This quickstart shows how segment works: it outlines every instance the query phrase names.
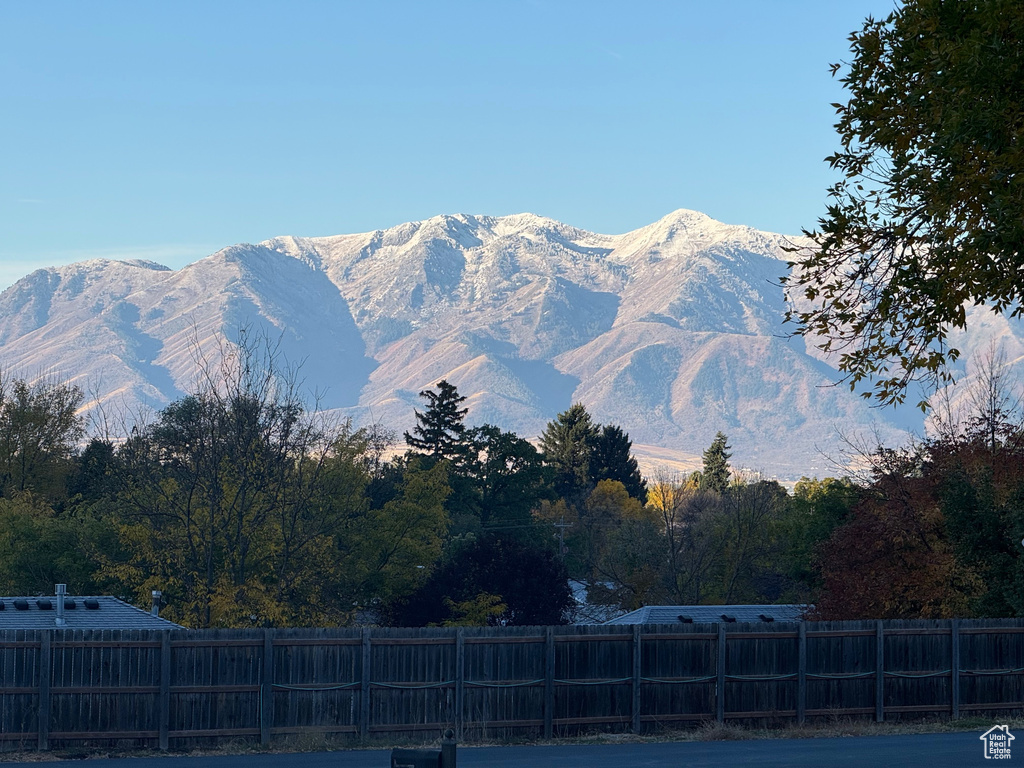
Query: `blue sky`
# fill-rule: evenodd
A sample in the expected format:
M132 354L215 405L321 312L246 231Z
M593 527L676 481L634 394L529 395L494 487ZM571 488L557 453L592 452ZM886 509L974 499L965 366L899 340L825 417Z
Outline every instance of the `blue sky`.
M606 2L300 2L0 2L0 289L35 268L96 257L147 258L178 268L226 245L286 234L315 236L372 230L443 213L507 214L528 210L592 230L615 234L643 226L678 208L695 208L721 220L790 234L813 224L822 212L831 175L822 159L836 148L832 103L844 96L827 65L847 58L848 36L868 15L885 16L893 0Z

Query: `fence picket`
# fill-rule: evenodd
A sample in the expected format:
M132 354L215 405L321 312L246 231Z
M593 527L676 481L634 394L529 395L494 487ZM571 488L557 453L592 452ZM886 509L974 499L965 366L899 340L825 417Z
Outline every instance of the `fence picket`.
M592 727L639 732L654 727L706 720L804 721L839 716L959 716L965 712L1008 716L1024 712L1024 619L987 620L819 622L799 624L636 626L627 634L618 626L399 629L395 628L257 630L52 632L0 631L0 751L35 745L41 750L76 746L188 748L239 737L268 744L302 733L434 739L453 724L466 738L573 735Z

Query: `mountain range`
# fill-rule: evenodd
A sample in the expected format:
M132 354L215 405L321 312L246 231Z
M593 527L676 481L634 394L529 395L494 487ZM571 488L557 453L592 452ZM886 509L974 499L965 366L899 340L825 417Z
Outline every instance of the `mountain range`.
M781 326L787 237L715 221L696 211L679 210L646 227L618 235L597 234L532 214L500 216L445 215L372 232L328 237L280 237L259 243L232 245L177 271L142 260L93 260L33 272L0 294L0 366L26 376L52 372L83 387L89 409L117 407L133 413L157 410L190 390L195 380L197 354L216 356L219 342L236 339L241 328L266 334L299 369L306 389L316 392L319 407L402 431L412 426L420 390L446 378L467 397L470 423L489 422L531 438L571 402L583 402L598 422L620 424L650 461L687 466L721 430L729 436L735 464L784 478L833 473L847 439L897 444L922 425L921 416L875 408L840 384L832 362ZM969 350L1000 339L1014 363L1024 354L1020 321L978 314L964 343Z

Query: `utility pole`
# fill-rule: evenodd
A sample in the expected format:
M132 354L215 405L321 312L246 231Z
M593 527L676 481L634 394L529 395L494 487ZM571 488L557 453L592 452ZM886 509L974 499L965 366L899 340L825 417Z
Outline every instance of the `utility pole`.
M563 514L558 522L553 525L558 529L559 549L559 555L564 559L567 550L566 549L564 543L564 530L569 527L572 527L573 523L565 523Z

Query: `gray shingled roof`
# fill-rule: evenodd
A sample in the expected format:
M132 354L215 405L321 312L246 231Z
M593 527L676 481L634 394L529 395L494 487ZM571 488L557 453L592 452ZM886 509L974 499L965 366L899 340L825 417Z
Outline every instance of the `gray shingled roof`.
M112 596L65 596L67 608L63 611L66 624L62 629L79 630L124 630L141 629L170 630L185 629L180 625L156 616ZM57 601L56 596L0 597L0 630L27 630L56 629ZM41 608L38 601L48 601L49 608ZM95 601L96 608L88 608L85 601ZM19 610L16 601L21 601L28 607Z
M689 618L694 623L718 623L723 621L723 614L740 622L763 622L762 615L780 622L786 621L791 622L802 621L809 606L796 604L788 605L708 605L686 606L647 606L605 622L609 625L628 624L673 624L680 623L680 616Z

